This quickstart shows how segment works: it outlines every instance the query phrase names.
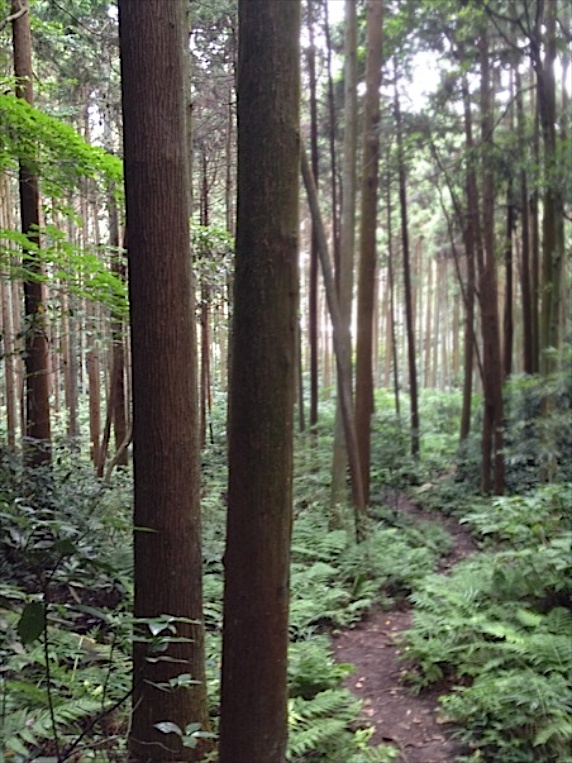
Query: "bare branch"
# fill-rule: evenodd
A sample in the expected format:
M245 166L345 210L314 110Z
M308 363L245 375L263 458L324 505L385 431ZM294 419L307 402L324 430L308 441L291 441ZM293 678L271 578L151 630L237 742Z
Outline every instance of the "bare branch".
M0 32L10 23L22 17L28 12L28 8L20 6L20 9L14 13L10 15L0 22Z

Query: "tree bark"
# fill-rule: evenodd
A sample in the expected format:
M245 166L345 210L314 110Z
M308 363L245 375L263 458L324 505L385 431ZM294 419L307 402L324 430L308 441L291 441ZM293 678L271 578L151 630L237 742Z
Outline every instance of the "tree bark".
M415 333L415 324L413 310L412 285L410 261L407 200L405 160L404 158L401 115L399 102L397 66L394 64L394 108L397 136L398 165L402 242L403 266L405 300L408 356L410 407L410 420L411 454L414 459L418 459L420 454L420 427L418 399Z
M112 366L115 370L115 375L112 374L115 386L110 396L113 398L112 417L116 452L125 440L127 432L127 425L125 385L125 366L124 325L123 316L115 312L111 312ZM111 264L111 272L120 280L125 281L125 263L124 259L127 243L127 234L124 235L123 247L120 247L119 216L113 187L108 193L108 201L110 232L110 244L113 249ZM127 465L127 452L125 451L119 461L119 465Z
M26 421L24 444L24 460L26 465L33 467L51 463L51 437L48 372L49 368L48 347L43 292L41 279L42 267L34 251L40 244L39 226L40 220L38 178L25 162L20 162L19 173L20 206L22 232L28 237L31 247L24 265L31 275L24 283L25 349L24 359L25 373ZM29 4L28 0L12 0L12 13L16 16L12 22L14 62L14 71L17 82L16 95L33 105L34 100L32 58L32 46Z
M483 342L484 394L484 407L482 445L482 487L484 494L493 491L498 495L504 492L504 481L502 372L495 250L494 215L494 175L490 156L487 152L483 160L482 185L483 198L482 215L484 248L483 252L484 260L479 279L479 294L481 309L481 325ZM479 42L481 81L481 140L484 147L490 150L493 139L493 104L490 83L489 47L487 33L483 30Z
M319 320L318 305L318 249L316 232L312 226L310 254L309 307L310 371L310 408L309 421L310 429L315 428L318 421L319 371L319 355L318 324ZM308 16L309 46L307 57L310 97L310 138L311 166L316 185L318 184L319 174L317 94L316 67L316 49L314 39L314 16L315 0L307 0Z
M556 104L556 88L554 66L556 55L556 0L549 0L545 5L544 61L540 62L538 48L533 52L537 78L539 112L543 138L544 152L544 180L542 238L542 260L540 334L540 371L545 376L557 369L557 357L556 352L560 343L560 305L562 289L562 274L564 255L563 212L562 194L560 187L560 171L557 165Z
M366 85L364 123L364 142L362 164L361 219L360 253L358 283L356 362L356 425L365 504L369 503L370 450L371 422L374 406L373 392L372 345L376 259L377 207L378 189L380 96L382 69L382 36L383 0L367 0L367 21Z
M388 248L388 278L389 302L388 321L389 329L388 333L390 344L390 356L392 360L393 372L393 384L396 416L400 417L399 374L396 331L395 320L395 298L394 259L393 236L391 189L391 184L388 170L387 185L387 226Z
M315 222L318 235L318 248L333 331L334 350L336 355L338 388L344 428L346 448L348 455L352 484L352 492L355 515L356 539L362 540L362 516L367 512L363 485L356 426L351 398L351 387L344 372L347 365L345 353L350 341L347 335L350 326L342 321L331 266L324 229L322 223L315 186L305 151L302 151L302 172L312 215Z
M345 32L344 45L345 59L344 100L344 143L342 177L342 194L343 198L339 268L336 272L340 318L343 324L342 338L345 343L343 376L351 398L352 394L352 355L350 326L352 307L354 256L355 240L356 180L357 132L357 14L354 0L345 0ZM332 470L332 508L342 502L345 490L347 458L341 402L341 392L338 388Z
M7 441L8 450L14 451L16 447L16 434L18 421L17 410L17 390L15 360L16 356L15 337L13 321L12 296L10 281L4 278L1 282L2 326L2 331L4 350L4 371ZM11 230L13 226L12 202L8 175L2 171L0 175L1 188L0 193L0 226Z
M521 293L523 340L523 364L524 372L528 374L534 373L533 321L532 310L531 257L528 178L526 168L522 166L520 170L519 177L521 224ZM520 155L525 157L526 149L525 126L521 76L517 68L515 73L517 128Z
M513 318L513 302L514 298L513 275L513 238L516 216L512 176L507 183L506 229L504 254L505 276L505 294L503 332L503 372L505 381L512 374L513 340L514 331Z
M202 614L202 559L200 542L199 465L195 332L192 276L190 268L185 96L184 83L185 8L182 0L120 0L119 5L127 224L129 231L129 283L131 318L133 392L135 596L136 639L133 654L133 716L128 742L130 761L141 763L201 760L208 744L201 740L195 749L183 748L178 734L164 733L155 725L169 720L184 731L188 723L198 723L208 730ZM156 638L161 644L163 660L148 660L153 639L147 622L167 616L174 619ZM177 685L177 676L190 675L193 684Z
M233 330L233 366L230 392L228 513L225 574L220 741L220 763L284 763L287 743L287 674L289 566L292 508L293 413L296 366L296 317L298 302L298 270L299 120L300 74L299 68L300 4L297 0L239 0L238 121L238 198Z

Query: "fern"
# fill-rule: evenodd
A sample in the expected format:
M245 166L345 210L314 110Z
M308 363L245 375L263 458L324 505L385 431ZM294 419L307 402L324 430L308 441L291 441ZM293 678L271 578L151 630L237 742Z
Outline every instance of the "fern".
M4 716L0 730L6 752L10 751L17 754L27 754L30 747L38 747L45 741L53 738L54 732L51 713L47 707L30 709L26 708L17 710ZM59 735L68 737L72 728L81 720L102 712L101 700L88 697L82 697L62 701L54 707L54 720Z
M547 763L558 760L572 741L572 725L569 720L572 710L572 692L564 677L558 675L542 676L532 671L513 670L480 675L471 686L456 689L452 695L441 698L441 702L450 718L464 726L470 736L465 735L477 748L502 750L502 763L519 763L524 760L533 763ZM501 759L498 751L495 759Z
M367 742L372 732L368 730L356 733L350 728L358 723L361 702L345 689L335 688L318 693L310 701L297 696L289 702L289 722L290 730L289 753L292 763L300 763L305 760L320 761L331 763L387 763L396 757L398 753L396 749L388 746L368 747Z

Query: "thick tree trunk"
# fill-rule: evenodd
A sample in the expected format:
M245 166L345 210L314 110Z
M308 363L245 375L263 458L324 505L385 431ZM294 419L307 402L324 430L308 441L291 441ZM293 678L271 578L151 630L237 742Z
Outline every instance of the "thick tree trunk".
M51 462L51 434L49 401L48 348L43 291L41 278L33 278L42 275L41 264L34 257L34 249L40 245L39 225L40 221L38 178L26 164L21 161L19 169L20 206L22 231L27 237L31 244L30 256L24 264L33 277L24 281L25 349L24 359L25 375L26 419L24 457L25 463L30 466L40 466ZM28 0L12 0L12 13L15 17L12 22L14 61L14 72L17 80L16 95L32 105L34 100L33 89L32 48L29 5Z
M178 734L162 732L156 725L169 720L183 730L192 722L208 729L202 614L202 559L200 543L199 464L195 332L192 276L190 270L186 128L184 81L185 10L183 0L119 0L119 16L124 132L125 177L129 260L129 283L131 315L133 395L135 582L135 617L138 621L133 658L133 712L129 740L129 756L134 763L201 760L207 743L201 741L195 749L183 748ZM156 629L146 624L166 617L174 619L154 640L150 634ZM162 660L148 660L153 642L162 641ZM190 675L192 684L176 685L177 676Z
M362 163L361 219L360 253L358 283L356 362L356 424L365 503L369 502L370 453L371 418L374 410L372 364L373 349L372 344L376 258L377 210L378 188L380 96L382 69L382 36L383 0L367 0L367 23L366 93L364 109L364 142Z
M296 367L296 315L298 303L298 272L299 118L300 81L299 62L300 4L297 0L239 0L238 123L238 205L233 327L233 364L230 395L228 515L225 572L220 741L220 763L284 763L287 743L287 667L290 539L292 516L293 413Z

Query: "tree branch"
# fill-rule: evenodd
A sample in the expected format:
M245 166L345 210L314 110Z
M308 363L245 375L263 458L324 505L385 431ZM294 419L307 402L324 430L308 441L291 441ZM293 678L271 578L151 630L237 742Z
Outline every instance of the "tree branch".
M20 6L20 9L16 12L10 15L0 22L0 32L10 23L24 16L28 12L28 8Z

